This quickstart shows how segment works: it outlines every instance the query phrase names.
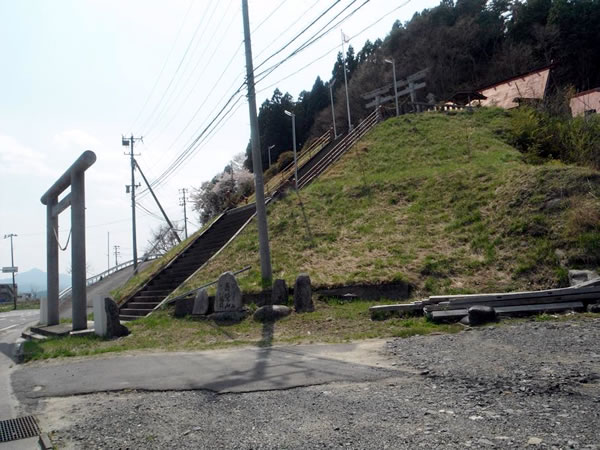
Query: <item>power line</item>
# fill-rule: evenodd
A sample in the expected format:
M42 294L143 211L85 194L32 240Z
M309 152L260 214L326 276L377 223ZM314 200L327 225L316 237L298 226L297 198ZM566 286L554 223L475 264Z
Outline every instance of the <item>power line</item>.
M239 106L238 104L243 97L239 96L233 104L229 108L222 117L216 117L210 123L200 134L179 156L165 172L156 180L150 185L153 187L158 186L162 184L188 159L195 154L202 145L208 142L213 135L217 133L218 127L224 125L224 121L229 118L236 111ZM211 127L217 118L219 118L214 127Z
M259 77L263 77L258 80L258 83L267 77L280 66L297 54L309 47L323 37L339 26L367 4L371 0L366 0L360 5L339 21L332 25L330 24L335 20L354 4L358 0L354 0L348 5L319 30L319 31L303 44L291 53L285 58L257 75ZM330 27L327 30L323 31L326 27Z
M302 14L300 14L294 22L288 25L286 23L285 31L288 31L292 29L300 20L304 18L309 11L313 9L320 0L316 0L313 4L308 7ZM273 41L259 52L257 53L256 58L258 58L270 48L278 41L276 40L274 41Z
M235 0L230 1L220 20L210 34L208 42L204 42L204 36L209 27L203 29L202 33L197 40L197 43L202 42L203 49L194 66L189 72L187 77L183 83L181 82L187 69L185 69L175 83L172 90L172 95L168 97L163 107L145 134L147 136L157 127L163 117L167 116L169 111L181 96L192 77L200 64L203 63L204 67L201 74L198 76L194 85L185 98L184 105L188 101L192 93L196 88L206 68L210 66L216 52L222 44L218 43L208 60L204 56L211 46L222 24L226 17L231 17L228 28L237 17L237 15L229 15L229 10ZM169 125L176 116L171 114L171 118L166 125L161 128L163 129ZM212 12L208 24L213 23L213 18L216 8ZM183 105L178 108L183 108Z
M192 6L194 4L194 0L191 0L185 13L184 18L178 30L175 38L166 58L151 90L138 114L135 119L130 128L132 130L144 111L150 100L166 67L175 47L188 16Z
M255 27L252 31L253 34L259 30L265 22L266 23L288 0L283 0L270 14Z
M236 93L229 100L221 110L196 138L174 159L165 171L151 183L152 188L161 184L162 184L164 179L165 179L187 159L189 154L193 148L207 133L211 131L211 127L218 118L219 120L219 115L226 109L231 100L235 97ZM142 194L147 194L148 190L144 190Z
M162 175L151 183L153 187L158 185L175 170L188 158L183 156L189 153L197 141L196 140L185 150L180 155ZM265 60L262 64L264 64L266 61L282 51L299 37L307 30L330 11L340 0L339 0L322 13L283 47ZM277 67L282 64L288 59L296 53L307 47L320 38L313 36L290 56L277 64ZM353 5L358 0L353 0L350 4L344 7L338 14L319 30L320 32L338 17ZM342 20L345 20L371 0L367 0L360 6Z
M190 157L198 146L208 139L212 132L231 112L242 97L239 94L245 83L243 83L229 98L225 104L196 138L179 155L159 177L152 182L150 186L154 187L160 185L177 169L182 165L184 161ZM231 102L237 97L234 103L230 106Z
M217 78L212 88L208 89L209 94L205 100L195 112L193 116L166 151L167 153L180 138L193 121L213 92L215 92L215 88L222 80L223 76L229 68L243 46L243 41L241 41L239 45L221 73ZM275 7L261 23L255 27L254 31L256 31L262 27L277 11L283 7L288 0L283 0L279 5ZM199 59L196 65L189 75L184 85L186 85L200 62L204 62L207 67L208 67L219 47L215 47L208 62ZM170 125L178 113L174 113L168 123L163 127L163 131ZM192 95L188 95L183 103L178 109L179 112ZM188 93L191 94L196 88L199 83L200 79L199 77L194 86ZM233 15L232 19L226 28L229 29L233 21L238 17ZM226 14L224 14L216 29L218 29ZM179 97L183 90L180 90L176 97ZM210 47L210 43L205 48L207 49ZM213 33L213 37L217 34ZM240 72L240 76L244 76ZM161 133L156 138L160 137ZM312 5L317 3L319 0Z
M197 75L196 80L193 85L188 91L183 101L176 109L155 138L155 139L159 139L164 132L178 115L178 114L188 102L199 85L206 70L211 64L220 47L220 45L215 46L210 56L206 60L204 57L205 52L209 49L216 34L227 14L224 14L214 33L212 33L210 41L204 46L205 50L198 59L196 64L189 74L181 89L172 97L172 101L167 100L164 111L165 114L175 105L185 90L198 67L202 62L203 66L202 71ZM226 29L230 28L234 20L238 19L237 15L233 15L230 21L225 28ZM214 90L209 90L206 100L210 97ZM222 80L219 76L216 81L217 83ZM232 59L234 58L239 50L237 50Z
M313 64L319 61L328 56L333 52L338 50L339 46L338 45L328 50L320 56L314 59L297 70L273 83L256 92L261 93L277 85L281 82L301 72L309 67ZM408 0L391 10L386 13L378 19L350 37L349 40L351 40L357 37L379 23L387 17L399 9L409 4L413 0Z
M156 179L150 184L154 187L163 184L183 163L197 152L226 122L239 106L236 106L242 97L238 97L230 108L225 112L226 109L243 87L243 83L228 100L215 116L196 138L192 140L180 154L176 157L165 171ZM278 67L301 51L313 44L346 20L367 4L370 0L365 1L352 11L333 25L330 25L353 5L358 0L354 0L348 5L326 24L320 28L318 32L308 39L293 52L274 66L266 70L270 71L259 81L263 80ZM364 28L359 32L353 35L350 39L354 38L361 34L397 10L411 2L408 0L401 5L391 10L371 24ZM322 59L338 47L337 46L312 61L293 73L283 78L286 79L305 69L319 60ZM289 42L286 46L295 40L319 19L324 15L322 14L307 27ZM191 123L199 111L197 110L195 115L176 139L171 146L172 147ZM236 55L235 53L227 66L228 68ZM284 47L275 53L280 52ZM266 90L266 87L259 92ZM325 11L330 11L330 7ZM144 190L142 194L147 193Z
M200 135L189 144L161 175L151 183L152 187L160 185L176 170L181 166L181 164L193 154L203 142L200 140L203 136L212 134L213 129L210 128L218 118L219 121L215 127L232 111L235 106L235 102L222 119L219 119L220 116L239 92L244 85L243 83L238 89L229 99L224 106L219 112L204 129ZM337 0L333 5L328 8L322 13L282 48L270 56L267 60L279 53L292 43L325 15L341 0ZM140 195L144 194L147 191L143 191ZM357 0L353 0L352 4Z
M255 71L265 64L268 61L283 51L309 29L339 3L342 0L335 0L333 4L324 11L315 19L307 26L294 36L291 40L278 50L273 53L254 68L254 72ZM353 0L352 3L353 3L357 0Z
M176 143L191 124L206 103L210 96L210 93L196 110L192 117L183 129L168 148L166 151L169 151ZM212 87L208 90L211 94L216 87L221 81L222 77L233 62L235 58L243 46L243 42L241 42L236 51L232 56ZM226 97L227 93L232 89L236 82L239 82L237 78L235 78L226 91L216 104L218 104ZM212 109L214 110L216 107Z
M202 19L196 28L189 42L183 55L180 60L176 69L168 84L159 101L156 105L147 119L141 127L145 130L148 123L159 108L163 101L167 93L170 89L181 68L190 49L192 44L196 38L197 34L201 27L207 15L203 15ZM211 0L211 3L214 3L214 0Z

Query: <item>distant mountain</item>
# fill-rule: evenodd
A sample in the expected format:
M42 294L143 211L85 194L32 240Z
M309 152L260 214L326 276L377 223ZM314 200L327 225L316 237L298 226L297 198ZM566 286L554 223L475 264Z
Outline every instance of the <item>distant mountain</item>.
M43 292L47 291L47 275L45 271L35 268L28 271L16 274L15 281L18 286L18 292L21 293L36 292L39 296ZM59 274L59 289L61 290L70 286L71 284L71 276L66 274ZM0 284L8 284L12 283L12 277L8 274L2 274L9 277L0 279Z

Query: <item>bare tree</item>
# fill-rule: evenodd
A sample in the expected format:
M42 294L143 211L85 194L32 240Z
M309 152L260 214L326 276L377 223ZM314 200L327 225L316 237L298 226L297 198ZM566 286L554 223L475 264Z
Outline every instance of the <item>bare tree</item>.
M146 253L163 255L179 243L175 234L167 224L162 224L157 228L152 230L151 238L148 240L148 244L145 250ZM175 226L175 230L179 235L182 231L182 226Z

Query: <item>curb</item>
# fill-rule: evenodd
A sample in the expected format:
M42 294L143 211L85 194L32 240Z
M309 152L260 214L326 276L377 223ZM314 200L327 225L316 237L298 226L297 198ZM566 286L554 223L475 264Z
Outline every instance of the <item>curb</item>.
M53 450L54 446L53 446L52 442L47 433L43 433L39 435L39 438L38 442L41 450Z

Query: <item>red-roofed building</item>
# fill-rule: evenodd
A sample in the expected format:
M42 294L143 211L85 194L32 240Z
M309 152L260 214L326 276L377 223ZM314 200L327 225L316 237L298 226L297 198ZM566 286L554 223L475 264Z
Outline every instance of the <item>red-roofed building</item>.
M544 98L550 73L551 66L547 66L491 85L478 90L479 93L487 98L480 101L481 106L495 106L507 109L518 107L523 102L540 100Z

